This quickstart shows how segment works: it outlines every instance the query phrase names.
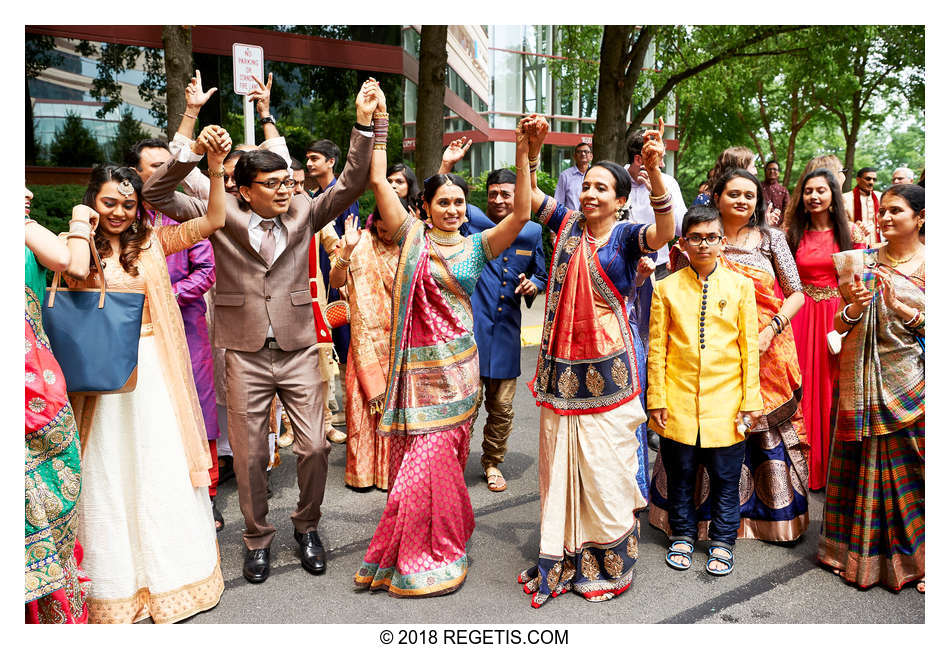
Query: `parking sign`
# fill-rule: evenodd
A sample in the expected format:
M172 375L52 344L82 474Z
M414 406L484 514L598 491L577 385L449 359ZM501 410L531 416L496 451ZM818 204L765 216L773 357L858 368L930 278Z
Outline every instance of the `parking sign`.
M263 81L264 60L262 47L238 43L233 43L232 48L234 89L235 93L241 95L247 95L258 86L252 77L255 76Z

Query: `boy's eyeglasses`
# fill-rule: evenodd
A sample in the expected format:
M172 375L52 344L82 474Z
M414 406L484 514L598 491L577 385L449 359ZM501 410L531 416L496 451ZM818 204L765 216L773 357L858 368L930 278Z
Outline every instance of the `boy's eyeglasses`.
M704 236L696 234L693 234L685 236L686 241L691 245L698 246L704 241L710 246L717 245L724 237L718 234L712 234Z

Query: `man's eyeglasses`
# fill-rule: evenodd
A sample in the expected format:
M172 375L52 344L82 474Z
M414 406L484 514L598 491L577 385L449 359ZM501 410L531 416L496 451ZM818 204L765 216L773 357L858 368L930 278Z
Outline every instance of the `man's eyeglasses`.
M685 236L686 241L691 245L698 246L704 241L710 246L717 245L724 237L718 234L712 234L704 236L697 234L693 234Z
M270 190L276 189L280 185L288 189L293 189L298 182L292 178L288 178L281 180L274 178L265 181L252 181L253 183L262 185Z

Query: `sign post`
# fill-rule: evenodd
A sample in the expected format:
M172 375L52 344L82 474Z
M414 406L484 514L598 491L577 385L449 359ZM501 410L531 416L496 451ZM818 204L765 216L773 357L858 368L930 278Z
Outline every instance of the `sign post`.
M257 84L254 80L254 76L260 79L264 78L263 53L263 47L238 43L233 43L232 48L234 89L237 95L245 96L257 88ZM244 144L255 145L254 130L254 110L251 103L243 99L245 135Z

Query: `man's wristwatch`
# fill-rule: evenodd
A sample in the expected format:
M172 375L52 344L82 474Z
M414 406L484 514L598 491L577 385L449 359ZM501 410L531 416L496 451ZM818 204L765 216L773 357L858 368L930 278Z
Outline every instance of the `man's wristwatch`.
M261 125L270 123L271 124L276 124L275 120L272 114L268 115L260 118L260 123L263 124Z

